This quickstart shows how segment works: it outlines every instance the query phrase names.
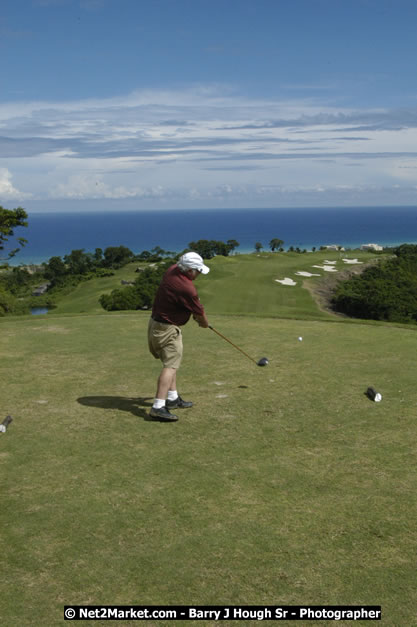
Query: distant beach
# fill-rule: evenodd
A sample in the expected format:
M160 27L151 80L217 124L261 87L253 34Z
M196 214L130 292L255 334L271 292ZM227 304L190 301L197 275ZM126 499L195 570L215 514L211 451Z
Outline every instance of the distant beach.
M95 248L124 245L136 253L159 246L165 250L179 252L188 246L190 242L202 239L226 241L233 238L241 244L235 251L241 253L254 252L256 242L260 242L265 250L269 250L270 239L277 238L284 240L284 249L291 247L310 250L314 247L336 244L348 248L358 248L361 244L375 243L385 246L394 246L403 243L417 243L417 207L356 208L264 209L181 210L87 213L29 213L29 227L17 233L28 239L28 245L11 261L14 265L43 262L54 256L62 256L76 249L94 252Z

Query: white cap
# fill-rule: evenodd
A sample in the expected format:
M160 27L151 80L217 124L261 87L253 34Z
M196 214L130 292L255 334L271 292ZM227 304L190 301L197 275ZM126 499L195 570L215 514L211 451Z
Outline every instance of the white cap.
M178 262L179 266L185 269L193 269L198 271L204 274L208 274L210 270L203 262L202 257L198 253L192 252L188 252L181 256Z

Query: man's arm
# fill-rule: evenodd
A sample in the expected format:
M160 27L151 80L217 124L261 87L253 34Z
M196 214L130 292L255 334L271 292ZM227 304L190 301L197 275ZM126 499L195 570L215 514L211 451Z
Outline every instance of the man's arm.
M209 323L206 315L205 312L201 315L194 314L193 316L194 320L198 323L200 327L204 328L208 328L209 327Z

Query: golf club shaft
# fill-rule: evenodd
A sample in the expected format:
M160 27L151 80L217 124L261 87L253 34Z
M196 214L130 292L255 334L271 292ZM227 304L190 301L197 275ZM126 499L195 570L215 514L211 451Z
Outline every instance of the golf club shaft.
M245 355L246 357L256 364L257 364L257 362L239 347L236 345L230 340L218 331L211 326L209 324L209 328L222 338L229 343L235 348Z

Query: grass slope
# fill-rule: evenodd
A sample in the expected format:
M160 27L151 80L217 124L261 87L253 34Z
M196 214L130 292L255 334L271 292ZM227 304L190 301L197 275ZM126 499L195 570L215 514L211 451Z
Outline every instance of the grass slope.
M97 279L93 279L79 284L74 291L67 295L60 298L54 313L95 313L99 314L104 312L99 302L100 296L105 293L109 293L113 290L122 288L121 281L134 281L138 275L134 272L140 263L131 263L120 269L115 271L113 276Z
M348 254L323 251L313 253L300 254L296 253L267 253L256 255L242 255L231 257L218 257L208 262L211 268L209 279L199 278L198 285L200 298L210 312L215 313L287 317L291 318L330 319L335 317L327 313L320 311L310 292L302 286L306 283L313 284L326 278L327 272L313 267L315 265L323 265L323 260L335 261L338 270L346 270L347 266L341 259ZM362 261L372 260L376 256L355 250L355 254L350 256ZM313 277L308 279L295 273L300 271L321 274L321 278ZM287 277L296 282L296 286L288 286L277 283L276 279L282 280Z
M295 253L266 253L214 258L207 263L211 269L209 277L199 277L197 284L201 300L211 314L222 314L290 317L329 320L335 317L320 310L305 285L313 285L328 278L330 274L312 266L323 265L324 260L335 261L338 271L353 268L343 262L343 257L357 259L363 263L378 258L374 254L362 251L353 251L342 253L327 251L318 251L314 253L301 254ZM135 271L139 264L135 263L116 271L114 276L103 279L96 279L82 283L70 294L61 299L53 313L104 313L98 301L100 295L121 287L121 280L134 280L137 275ZM281 285L274 280L289 277L298 282L295 287ZM299 271L306 271L323 275L307 279L295 274Z
M0 598L0 622L6 625L61 625L64 604L246 604L267 605L292 604L381 604L384 625L414 625L417 596L414 583L416 556L415 443L416 425L415 361L417 334L413 328L234 315L221 311L210 315L210 322L256 359L267 355L271 365L260 369L209 330L200 329L191 321L184 329L185 355L179 378L181 395L196 402L194 408L182 411L177 424L163 424L147 419L160 366L146 350L147 312L7 318L0 321L0 349L1 413L15 416L6 434L0 434L2 583ZM371 403L363 393L370 384L383 394L382 403Z

